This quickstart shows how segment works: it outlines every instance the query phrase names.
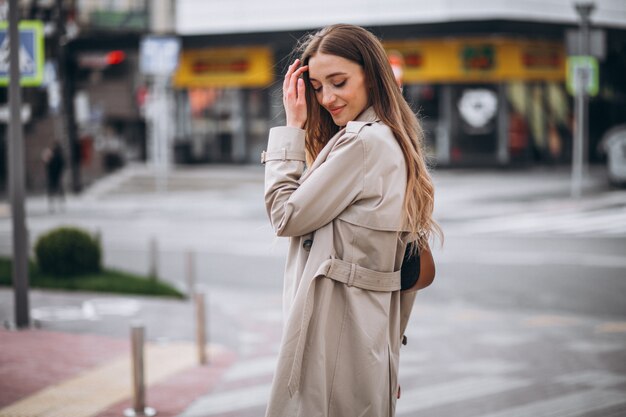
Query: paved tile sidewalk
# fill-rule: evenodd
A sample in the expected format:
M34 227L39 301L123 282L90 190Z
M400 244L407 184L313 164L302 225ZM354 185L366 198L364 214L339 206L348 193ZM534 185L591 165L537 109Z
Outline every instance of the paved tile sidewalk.
M121 339L96 335L63 333L39 330L11 331L0 329L0 417L57 416L63 417L76 416L121 416L124 409L131 406L132 395L130 353L129 342ZM235 361L235 354L222 347L209 346L208 352L212 362L206 366L196 366L196 348L191 342L175 342L159 343L149 342L145 349L146 384L147 388L146 401L149 406L156 408L160 416L176 416L197 397L213 389L221 374Z

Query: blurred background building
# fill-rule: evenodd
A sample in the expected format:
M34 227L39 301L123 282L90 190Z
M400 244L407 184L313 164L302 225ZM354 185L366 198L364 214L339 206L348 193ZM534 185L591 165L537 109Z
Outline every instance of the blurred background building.
M22 0L22 18L46 21L47 84L42 88L24 88L24 101L32 106L32 117L26 125L27 157L27 187L40 190L45 183L40 154L55 138L62 141L72 162L72 183L75 189L129 162L149 160L150 137L146 123L146 105L150 100L150 78L140 72L139 43L148 34L175 35L183 41L179 65L168 85L170 129L168 140L171 161L177 164L230 163L257 163L270 127L282 124L281 77L291 59L294 45L302 35L325 25L340 22L364 25L381 37L387 50L403 60L404 95L423 119L429 153L439 166L521 166L570 163L573 127L573 99L566 91L567 30L577 29L578 21L573 0L485 0L473 3L460 0L321 1L305 3L276 0L271 2L192 0ZM626 3L622 0L596 0L591 27L600 30L600 92L590 100L590 139L587 153L592 162L603 161L598 145L605 130L626 121ZM1 126L0 172L5 175L6 124ZM6 100L6 89L0 90L0 99Z
M295 3L285 0L261 3L249 0L239 0L226 3L195 0L178 0L175 29L183 38L184 49L180 67L174 79L180 100L191 104L177 142L189 146L189 160L234 160L255 161L264 144L268 127L281 123L280 81L296 39L311 30L337 22L354 23L368 27L381 37L387 50L399 52L404 61L404 92L407 99L422 116L430 152L439 166L483 166L570 163L573 121L573 100L565 89L566 31L577 27L578 19L572 0L484 0L475 2L439 0L389 1L323 0L305 3ZM598 160L597 145L605 129L626 120L626 3L619 0L597 0L592 19L594 27L604 30L606 50L601 65L601 93L591 101L591 138L588 151L592 160Z

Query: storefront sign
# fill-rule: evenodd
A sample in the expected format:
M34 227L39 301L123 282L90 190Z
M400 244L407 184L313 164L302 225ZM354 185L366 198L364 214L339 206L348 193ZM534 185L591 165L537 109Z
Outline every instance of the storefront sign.
M462 68L466 71L489 71L495 69L496 65L495 60L495 53L494 46L490 44L485 44L481 45L466 45L461 48L461 56Z
M174 78L174 85L179 88L236 87L259 87L266 86L273 81L273 59L270 49L262 47L235 47L231 48L212 48L183 51L181 62Z
M406 84L417 83L448 83L522 81L526 80L565 81L565 48L561 42L543 41L533 41L505 38L450 38L448 39L430 39L411 41L385 42L384 45L387 51L397 51L403 55L405 64L403 77Z
M529 70L535 70L548 69L558 70L562 68L563 64L564 56L562 52L562 48L552 47L547 46L529 46L523 49L522 54L522 63L524 67Z
M481 130L486 128L489 122L493 119L497 112L498 108L498 99L495 92L487 89L469 89L464 91L458 103L459 113L464 121L475 131L471 133L486 133Z

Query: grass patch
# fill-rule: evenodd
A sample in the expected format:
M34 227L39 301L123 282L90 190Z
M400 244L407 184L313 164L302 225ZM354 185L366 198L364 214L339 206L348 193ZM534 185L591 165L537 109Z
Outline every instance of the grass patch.
M128 294L162 296L184 299L185 295L167 283L146 277L110 269L104 269L100 272L72 277L59 277L46 275L41 273L34 262L29 261L29 267L30 287L37 288L60 289L74 291L87 291ZM5 257L0 257L0 286L13 286L11 260Z

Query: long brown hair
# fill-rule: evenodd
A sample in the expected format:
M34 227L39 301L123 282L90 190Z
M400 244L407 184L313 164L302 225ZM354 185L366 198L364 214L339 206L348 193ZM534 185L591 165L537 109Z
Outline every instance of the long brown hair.
M382 122L391 129L403 152L407 166L407 186L404 204L404 219L407 227L417 241L419 249L425 247L434 233L443 239L442 230L432 217L434 206L434 188L424 156L423 145L423 132L416 116L406 101L397 85L385 51L380 41L370 32L358 26L343 24L336 24L324 28L318 32L304 38L298 49L301 53L301 63L307 65L310 58L318 52L341 57L359 64L364 71L366 84L370 89L369 102ZM319 105L309 79L308 71L303 74L306 87L307 119L305 124L307 161L310 165L330 138L339 130L328 112Z

